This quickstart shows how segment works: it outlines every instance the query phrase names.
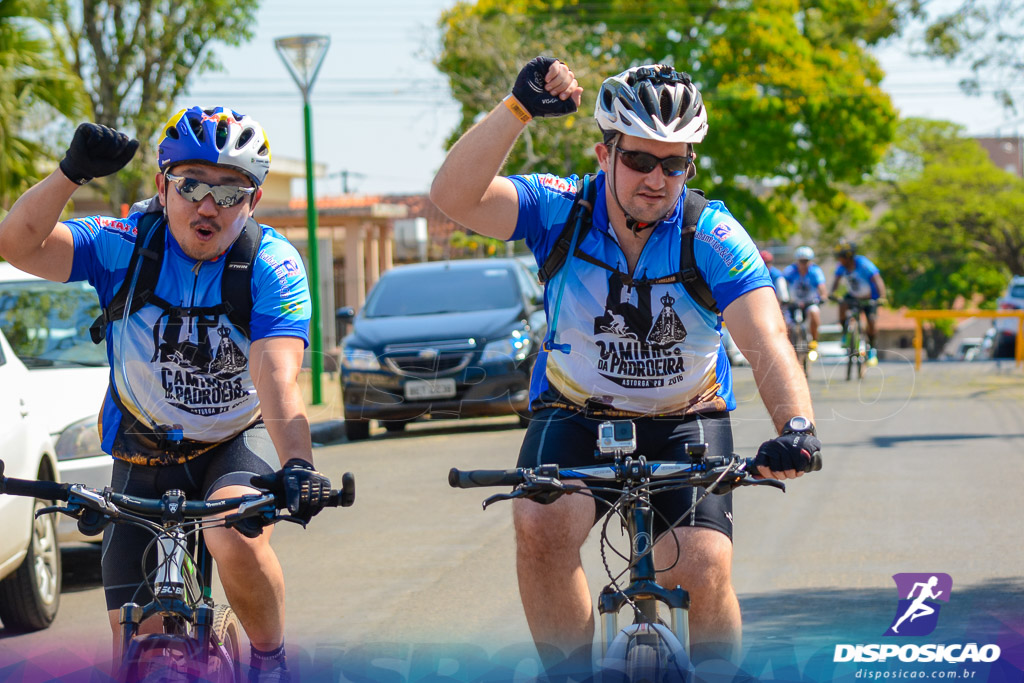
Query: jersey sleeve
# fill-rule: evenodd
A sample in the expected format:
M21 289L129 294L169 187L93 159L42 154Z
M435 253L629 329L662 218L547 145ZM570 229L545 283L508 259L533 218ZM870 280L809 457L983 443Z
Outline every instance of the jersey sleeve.
M826 278L823 270L817 265L812 265L808 272L813 286L816 287L820 285L824 285L826 282Z
M535 175L513 176L509 178L514 184L518 193L519 209L516 228L509 240L524 239L527 246L536 257L539 264L543 264L564 228L577 191L578 177L563 178L549 174Z
M694 255L698 267L705 277L719 309L723 311L734 301L742 295L759 288L773 286L768 268L760 257L756 246L740 223L728 212L720 201L713 201L703 213L698 223L694 241Z
M64 221L71 233L74 247L72 268L68 281L87 281L96 288L102 306L107 306L119 285L125 278L137 234L136 226L141 214L135 213L123 219L100 216L95 216Z
M856 265L867 281L869 280L875 275L880 273L880 272L876 265L868 258L862 255L858 255L856 258Z
M269 337L296 337L302 339L305 347L309 345L309 327L312 310L308 281L302 260L294 247L281 234L263 225L263 240L253 268L253 306L251 322L251 341Z

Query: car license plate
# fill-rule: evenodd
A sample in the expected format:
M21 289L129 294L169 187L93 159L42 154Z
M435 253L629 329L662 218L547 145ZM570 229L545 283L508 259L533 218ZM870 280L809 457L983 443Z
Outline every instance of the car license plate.
M447 378L430 381L422 380L410 380L406 382L404 389L405 397L411 400L415 400L439 398L448 398L456 396L456 384L454 379Z

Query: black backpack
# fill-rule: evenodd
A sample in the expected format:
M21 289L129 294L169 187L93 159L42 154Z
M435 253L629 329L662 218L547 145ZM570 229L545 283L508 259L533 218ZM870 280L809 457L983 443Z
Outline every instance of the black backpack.
M580 251L579 245L592 226L592 213L596 195L595 175L591 174L582 178L572 207L564 227L547 259L539 268L538 277L542 284L546 284L564 264L571 252L575 257L608 270L609 266ZM648 281L647 284L682 283L690 296L700 305L715 314L720 313L709 286L697 267L694 254L694 236L700 215L709 202L700 189L688 188L683 205L683 226L681 240L679 271L672 275Z
M233 325L249 339L252 305L251 282L253 265L260 245L262 231L254 219L249 217L242 232L228 251L221 282L221 303L214 306L194 307L175 306L154 295L164 256L166 230L166 222L158 201L154 199L146 207L137 224L137 237L124 280L108 305L90 327L91 340L98 345L103 341L107 324L123 317L132 280L142 258L128 316L132 315L148 303L159 306L172 321L188 317L213 320L225 313ZM154 329L155 343L159 330L159 324Z

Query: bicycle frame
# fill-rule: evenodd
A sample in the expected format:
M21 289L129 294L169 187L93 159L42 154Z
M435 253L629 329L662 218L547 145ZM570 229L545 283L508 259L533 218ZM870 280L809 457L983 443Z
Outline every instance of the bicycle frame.
M153 600L144 606L131 601L120 608L119 620L121 628L118 652L114 655L120 663L120 680L129 680L133 669L147 651L171 647L185 651L188 662L196 664L200 672L206 670L211 652L227 666L232 667L232 660L223 643L212 635L215 608L211 589L214 564L201 530L196 533L194 553L190 553L188 534L182 525L183 517L166 515L156 540L157 562L152 588ZM163 616L163 633L138 635L141 624L151 617L158 614ZM163 498L177 498L180 510L185 498L175 492L168 492Z
M598 607L602 624L602 653L607 656L614 640L622 630L618 625L618 613L626 603L635 604L638 612L636 624L658 624L657 606L660 601L669 608L671 631L685 652L689 650L688 610L690 603L689 594L679 586L673 589L666 589L657 583L653 551L653 509L650 502L650 491L644 487L639 494L639 499L628 503L625 523L631 551L629 585L620 592L609 585L604 588L598 600ZM640 462L645 462L641 455Z
M225 662L230 664L230 659L222 644L211 638L214 609L211 591L213 562L200 531L197 536L195 555L199 567L187 551L188 540L185 532L175 525L166 525L157 539L157 570L152 586L154 599L144 606L130 601L121 607L119 618L121 630L117 657L124 668L130 667L143 651L157 643L177 642L187 648L198 665L205 667L209 660L209 650L201 644L208 643ZM140 624L158 613L164 617L164 633L139 635Z

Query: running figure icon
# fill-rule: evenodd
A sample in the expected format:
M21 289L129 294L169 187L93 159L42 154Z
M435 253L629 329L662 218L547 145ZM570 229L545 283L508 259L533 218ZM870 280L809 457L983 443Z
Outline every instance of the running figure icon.
M920 617L929 615L935 613L935 608L925 603L926 599L938 599L942 595L943 591L932 592L938 582L938 576L931 576L927 582L919 582L914 584L906 598L914 600L900 619L893 625L891 629L893 633L898 633L898 627L909 617L911 622ZM915 599L914 592L920 589L918 596Z

